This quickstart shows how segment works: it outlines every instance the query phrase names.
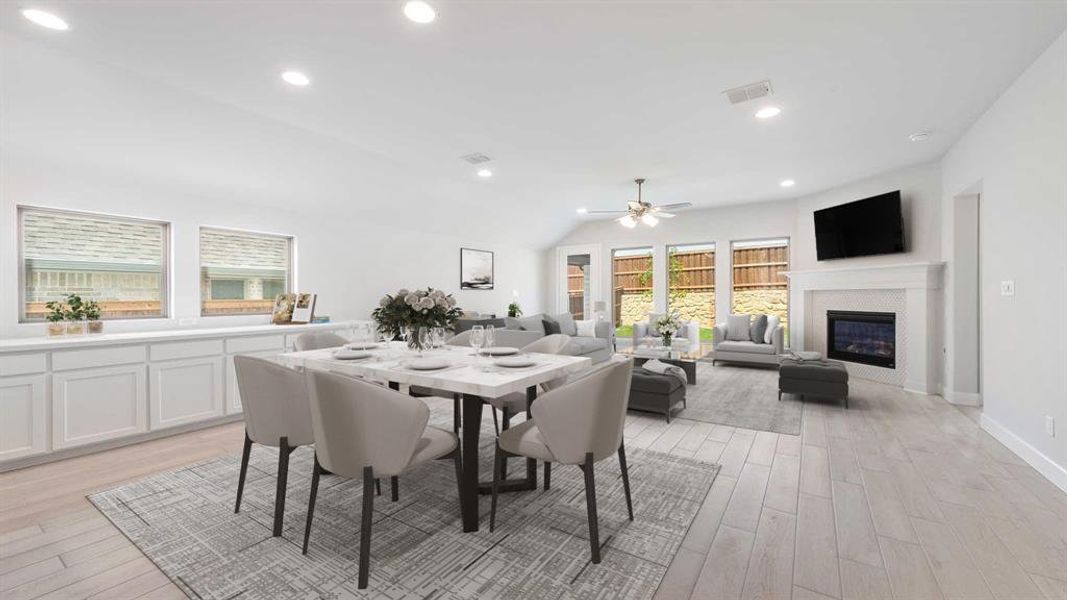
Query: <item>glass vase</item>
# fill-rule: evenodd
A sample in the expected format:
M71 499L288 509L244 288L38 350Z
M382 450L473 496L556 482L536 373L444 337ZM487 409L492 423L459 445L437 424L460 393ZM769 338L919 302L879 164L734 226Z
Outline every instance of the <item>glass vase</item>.
M83 335L86 330L86 325L85 321L81 320L73 320L67 322L66 329L66 333L69 335Z

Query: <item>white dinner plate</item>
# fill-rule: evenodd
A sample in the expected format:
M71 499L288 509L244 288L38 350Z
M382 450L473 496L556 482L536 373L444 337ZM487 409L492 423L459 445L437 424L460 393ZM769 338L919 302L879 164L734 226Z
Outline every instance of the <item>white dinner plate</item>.
M516 354L520 352L518 348L502 346L504 347L494 347L483 349L479 352L483 355L496 356L507 356Z
M377 348L381 345L376 342L352 342L343 346L347 349L354 350L367 350Z
M408 361L407 366L412 369L417 370L438 370L450 366L450 362L442 358L420 358Z
M515 356L517 357L504 358L493 361L496 366L511 368L520 368L532 366L536 364L536 362L533 358L526 356Z
M344 348L333 353L334 358L342 360L355 360L367 358L371 356L371 353L364 351Z

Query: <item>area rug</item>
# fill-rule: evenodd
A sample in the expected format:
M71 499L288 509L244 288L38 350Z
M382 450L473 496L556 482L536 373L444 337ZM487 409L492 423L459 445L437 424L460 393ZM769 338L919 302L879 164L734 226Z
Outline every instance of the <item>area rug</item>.
M401 598L465 599L470 598L651 598L719 471L717 465L645 450L627 450L636 521L628 521L618 464L613 458L596 463L596 476L602 563L590 563L583 481L579 467L555 465L551 490L501 494L495 533L488 532L489 497L481 497L481 531L462 533L453 465L447 460L422 465L400 478L400 501L391 503L387 487L375 500L369 589L357 591L361 482L334 476L322 476L308 556L301 552L313 453L306 447L292 453L283 537L271 537L277 451L257 446L253 450L241 513L232 512L240 457L230 456L206 461L88 496L90 501L191 598L202 600ZM482 453L481 473L491 473L491 429ZM523 468L516 459L512 471Z
M802 403L798 397L786 394L778 401L778 372L774 369L755 367L732 366L720 363L713 366L710 362L698 361L697 366L697 383L687 388L686 408L675 414L676 417L755 430L797 435L801 432Z

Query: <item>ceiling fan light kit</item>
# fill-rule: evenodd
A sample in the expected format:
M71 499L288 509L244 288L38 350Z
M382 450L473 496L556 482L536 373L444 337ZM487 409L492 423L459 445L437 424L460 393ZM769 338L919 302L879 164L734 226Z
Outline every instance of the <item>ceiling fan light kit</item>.
M638 193L637 200L628 202L627 209L622 211L604 210L585 210L579 209L579 214L618 214L623 212L624 216L614 219L626 228L635 228L639 222L649 227L655 227L663 217L667 219L677 216L665 210L686 208L693 205L688 202L677 203L659 206L654 206L650 203L642 200L642 186L645 181L643 177L634 180L638 187Z

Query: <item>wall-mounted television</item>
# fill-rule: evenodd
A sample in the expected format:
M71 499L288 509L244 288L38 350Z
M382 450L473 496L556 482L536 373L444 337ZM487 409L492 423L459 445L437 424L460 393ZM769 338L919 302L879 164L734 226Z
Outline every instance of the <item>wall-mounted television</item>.
M905 238L901 207L900 190L815 211L814 217L817 257L818 261L843 258L898 253L905 252Z

